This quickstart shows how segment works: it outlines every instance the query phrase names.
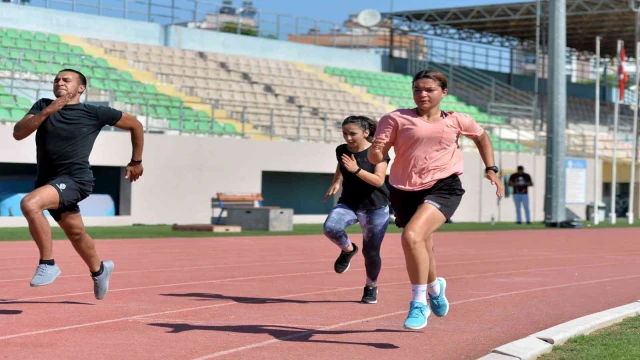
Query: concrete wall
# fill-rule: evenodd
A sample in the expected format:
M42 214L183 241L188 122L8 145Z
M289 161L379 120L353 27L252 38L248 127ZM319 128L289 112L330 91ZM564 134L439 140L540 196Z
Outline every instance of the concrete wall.
M146 44L151 45L164 45L164 31L162 25L154 23L128 20L59 10L48 9L32 6L24 6L6 3L0 3L0 26L33 31L71 35L89 38Z
M150 134L145 137L144 165L146 170L143 177L131 187L131 201L130 218L132 223L157 224L190 223L208 223L212 215L211 199L218 192L261 192L263 188L262 177L264 171L333 174L336 164L334 153L336 144L294 143ZM508 198L498 202L494 188L483 176L484 166L478 153L465 153L465 173L461 176L466 193L453 220L459 222L489 222L492 215L496 221L515 221L513 200ZM124 166L130 158L131 146L128 133L104 132L98 137L90 160L92 165ZM531 209L535 221L543 221L544 183L544 156L535 157L535 170L533 156L521 154L516 161L516 155L504 153L501 161L503 169L515 169L517 165L523 165L533 176L535 185L532 189ZM12 140L10 127L0 126L0 145L0 163L35 163L35 150L34 136L20 142ZM593 186L593 161L589 161L588 200L592 200ZM324 195L325 189L307 192L308 201L320 201ZM582 217L585 212L585 205L571 205L571 209ZM314 220L323 219L323 214L318 214ZM327 188L331 179L327 176ZM301 185L292 183L292 187Z
M167 30L167 45L171 47L208 52L249 56L286 61L300 62L318 65L350 68L371 71L382 71L382 60L380 55L359 51L344 49L294 43L284 41L247 36L176 26L170 26Z

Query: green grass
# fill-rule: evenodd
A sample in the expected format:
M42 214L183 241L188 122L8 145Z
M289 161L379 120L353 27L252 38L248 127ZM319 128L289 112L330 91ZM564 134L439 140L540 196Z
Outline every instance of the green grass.
M600 360L635 360L640 359L640 315L626 319L622 322L587 335L581 335L568 340L565 344L554 347L552 352L539 357L539 360L591 360L595 359Z
M271 236L294 235L317 235L322 234L322 224L296 224L292 232L244 231L240 233L223 233L172 231L171 225L142 225L115 227L90 227L86 230L93 237L97 239L149 238L201 237L240 236ZM454 223L445 224L440 228L439 232L462 231L493 231L546 229L544 225L540 223L529 225L519 225L512 223L497 223L493 225L486 223ZM32 240L27 228L0 228L0 241L23 240ZM597 226L590 226L593 228L630 227L625 221L616 224L602 223ZM61 229L54 227L52 231L53 239L58 240L67 239ZM388 233L400 233L401 229L392 224L388 229ZM347 229L351 233L357 233L362 232L357 224ZM637 222L631 226L640 226L640 222Z

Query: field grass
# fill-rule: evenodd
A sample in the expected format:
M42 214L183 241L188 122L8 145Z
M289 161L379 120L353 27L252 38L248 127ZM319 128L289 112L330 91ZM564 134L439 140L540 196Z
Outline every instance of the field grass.
M554 347L553 351L538 358L540 360L635 360L640 359L640 315L626 319L622 322L587 335L582 335L568 340L565 344Z
M244 231L237 233L223 233L172 231L171 225L140 225L116 227L88 227L87 232L96 239L150 238L202 237L237 236L258 236L313 235L322 234L322 224L296 224L292 232ZM489 223L449 223L442 226L439 232L458 231L493 231L546 229L544 225L540 223L528 225L524 224L520 225L513 223L497 223L493 225ZM27 228L0 228L0 241L23 240L32 240ZM613 226L607 222L589 228L599 228L640 226L640 221L632 225L627 224L626 221L620 221ZM51 234L55 240L67 239L61 229L54 227ZM354 225L348 228L349 233L360 233L361 231L358 225ZM391 224L388 229L388 233L398 233L402 230Z

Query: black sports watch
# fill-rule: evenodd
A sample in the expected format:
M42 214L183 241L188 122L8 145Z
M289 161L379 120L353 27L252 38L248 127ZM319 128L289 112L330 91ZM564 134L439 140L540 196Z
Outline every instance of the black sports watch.
M489 172L487 171L492 171L497 174L499 172L499 168L496 166L492 166L490 167L486 167L485 169L485 173Z

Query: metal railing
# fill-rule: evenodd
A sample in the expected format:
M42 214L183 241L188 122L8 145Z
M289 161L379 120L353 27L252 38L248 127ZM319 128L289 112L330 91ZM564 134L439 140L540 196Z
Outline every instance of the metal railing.
M237 106L237 104L228 104L222 101L212 104L212 118L202 118L192 121L186 118L181 106L181 114L173 117L175 120L166 119L161 116L142 115L144 107L150 113L151 103L142 101L134 105L116 102L112 95L106 94L107 102L110 106L130 112L142 122L146 133L155 133L176 134L184 136L213 136L255 138L263 140L278 141L335 143L343 142L339 121L334 121L327 115L321 115L322 125L306 123L301 108L295 116L278 115L278 108L273 108L259 112L245 105L238 111L228 111L229 115L222 119L215 118L216 110L227 107ZM497 160L505 153L516 154L516 159L521 154L544 154L546 147L546 136L544 132L532 131L530 126L523 127L506 124L480 123L494 138L494 147ZM591 132L578 133L569 132L565 136L568 156L589 157L593 155L595 143L594 139L595 135ZM612 155L613 142L610 135L601 134L600 145L600 155L605 158ZM631 157L631 138L619 137L618 142L618 158ZM469 139L461 138L459 143L462 151L477 151L475 144ZM21 88L28 91L49 92L51 89ZM234 123L235 129L223 129L225 123ZM527 110L515 108L510 111L512 115ZM0 118L0 122L13 123L15 119ZM119 131L108 126L104 131ZM0 103L0 108L10 104ZM21 90L18 87L10 90Z

